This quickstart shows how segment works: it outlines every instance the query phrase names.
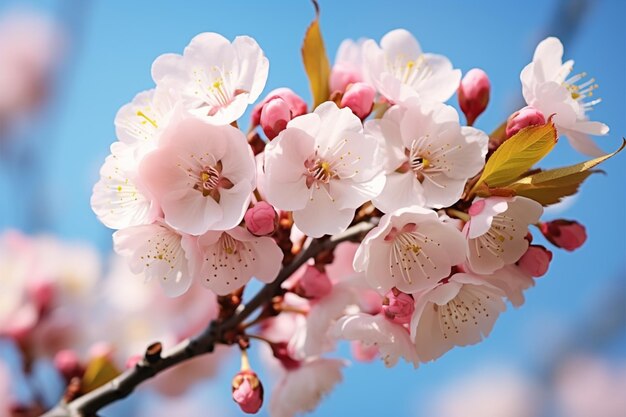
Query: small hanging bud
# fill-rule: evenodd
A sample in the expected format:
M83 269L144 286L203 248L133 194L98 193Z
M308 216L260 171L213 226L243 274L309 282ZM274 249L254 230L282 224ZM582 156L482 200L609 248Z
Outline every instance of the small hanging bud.
M480 69L474 68L467 72L463 78L457 91L458 98L460 107L466 117L468 126L472 126L477 118L486 108L488 104L490 96L490 82L486 73Z
M66 385L74 377L82 378L85 369L76 352L72 350L66 349L57 352L54 358L54 366L64 378Z
M242 350L242 358L241 369L234 377L232 381L232 395L233 399L240 407L243 412L249 414L256 414L260 409L263 402L263 387L256 373L251 370L246 350Z
M540 245L530 245L527 251L520 259L517 263L522 270L533 277L541 277L548 271L549 265L552 259L552 252Z
M556 246L569 251L574 251L583 245L587 238L586 230L584 226L575 221L561 219L550 221L551 222L542 223L540 229L546 239Z
M274 139L278 134L286 128L288 122L291 120L292 116L289 106L282 98L278 97L270 100L262 107L260 118L260 124L266 136L270 140Z

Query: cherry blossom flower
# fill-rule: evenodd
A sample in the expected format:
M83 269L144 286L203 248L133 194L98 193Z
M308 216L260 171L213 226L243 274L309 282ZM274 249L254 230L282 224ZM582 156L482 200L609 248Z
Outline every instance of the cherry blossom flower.
M472 271L481 274L489 274L504 266L517 262L528 249L529 244L526 238L528 231L528 225L537 223L543 211L542 206L533 200L520 196L510 198L494 197L476 200L469 210L470 219L464 227L463 232L468 240L467 247L467 253L468 265Z
M401 103L412 97L417 97L421 99L445 102L452 96L459 86L461 78L461 71L453 68L449 60L444 56L427 53L423 53L418 41L407 31L403 29L397 29L387 33L381 40L379 47L374 40L367 40L363 45L363 57L366 79L387 99L393 103Z
M381 219L379 225L366 235L354 258L354 268L358 271L364 271L369 284L383 294L395 287L404 293L413 293L436 286L439 281L449 275L452 266L462 263L465 259L464 250L465 244L461 232L451 225L441 222L435 212L418 206L413 206L384 215Z
M115 120L116 133L118 140L132 146L138 159L158 146L160 136L168 125L171 118L176 114L175 109L179 99L177 91L168 87L157 87L157 88L141 92L135 96L131 102L121 107L116 115Z
M118 254L127 258L132 272L136 274L144 273L146 280L157 280L161 285L165 293L171 297L179 296L188 290L192 282L191 274L189 272L189 255L185 252L193 250L193 241L188 236L184 236L172 229L161 223L155 223L126 228L119 230L113 234L114 249Z
M349 109L339 109L334 102L326 102L317 107L313 113L298 117L290 121L287 127L278 137L268 144L265 150L265 172L263 188L269 202L278 209L293 211L294 224L305 234L314 237L338 233L346 229L353 218L355 209L378 194L384 185L384 178L380 168L378 147L376 139L363 133L361 122Z
M427 362L436 359L455 346L465 346L478 343L491 332L493 326L500 313L506 309L503 299L504 293L499 289L472 275L463 273L457 273L448 278L441 281L439 285L416 296L415 305L415 312L410 325L412 338L415 343L420 361Z
M602 100L593 98L593 92L598 86L593 78L587 79L587 74L583 72L569 77L575 63L572 59L563 63L563 46L559 39L552 37L548 37L538 44L533 57L533 61L522 70L520 77L522 84L524 98L527 104L538 110L546 116L556 114L553 119L559 133L565 135L573 147L579 152L592 156L600 156L605 154L588 135L606 135L610 128L602 123L588 120L588 112Z
M386 366L391 367L395 366L400 358L404 358L407 362L411 363L417 368L419 360L415 346L410 337L408 329L402 325L391 321L380 314L376 315L372 315L364 313L359 313L345 316L338 320L333 329L335 337L353 341L358 341L365 347L376 347L380 356Z
M253 276L266 283L272 282L276 277L282 265L283 253L272 238L255 236L243 227L237 227L226 231L211 231L199 236L196 240L197 250L189 251L192 267L192 275L208 288L219 295L226 295L247 284Z
M535 285L535 282L532 275L528 273L523 269L516 265L512 264L513 265L507 265L501 268L489 275L481 275L480 277L487 282L503 291L510 303L517 308L522 306L525 301L524 291Z
M313 411L317 406L323 397L327 395L342 378L341 369L346 364L342 361L335 359L316 358L302 363L297 368L286 371L274 387L269 406L270 415L274 417L292 417L300 413Z
M386 112L382 119L369 121L365 125L365 131L379 138L383 144L385 157L384 166L387 179L384 190L372 200L378 209L387 212L412 205L441 208L453 204L461 197L467 179L477 174L484 165L488 142L488 136L478 129L460 126L458 114L452 107L436 102L425 103L415 100L409 100L405 105L393 107Z
M211 123L221 125L229 124L242 116L248 105L256 101L264 88L268 75L269 63L256 41L248 36L237 36L232 43L218 33L201 33L193 38L182 55L172 54L164 54L156 59L152 67L152 77L158 86L168 86L180 91L185 109Z
M211 230L227 230L236 226L242 220L250 200L250 195L255 186L256 167L254 157L243 132L231 126L215 126L193 117L188 117L171 124L163 134L159 148L144 157L139 167L139 173L141 181L158 202L164 214L164 221L172 227L182 232L199 235Z
M120 142L114 142L111 146L111 153L106 159L100 171L100 180L94 185L91 204L93 210L103 224L110 228L117 229L138 225L152 223L160 213L158 205L151 197L138 174L138 162L135 152L136 147Z

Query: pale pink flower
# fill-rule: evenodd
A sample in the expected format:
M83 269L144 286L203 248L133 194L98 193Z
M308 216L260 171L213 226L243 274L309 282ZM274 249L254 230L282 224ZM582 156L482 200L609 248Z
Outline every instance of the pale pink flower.
M152 67L152 76L158 87L167 86L180 91L185 109L213 124L224 125L231 123L243 115L248 105L256 101L264 88L268 75L269 63L256 41L248 36L237 36L232 43L218 33L201 33L193 38L182 55L172 54L163 54L155 60Z
M265 148L265 174L263 188L269 202L278 209L293 211L294 224L305 234L314 237L338 233L346 229L353 218L355 209L378 194L385 183L379 161L378 145L376 139L364 134L360 120L348 109L339 109L334 102L324 102L313 113L298 117L289 122L287 128Z
M490 93L490 82L486 73L482 69L474 68L467 72L463 78L457 91L459 105L467 119L467 125L471 126L479 115L483 113L489 103Z
M417 367L419 360L415 346L410 337L408 329L402 325L391 321L386 318L381 314L373 315L361 313L345 316L338 320L333 329L335 337L348 340L360 342L364 347L375 347L378 351L381 358L387 367L393 367L398 361L401 358Z
M481 275L480 278L503 291L510 303L517 308L521 307L525 301L524 291L534 286L535 282L532 275L513 263L512 265L507 265L497 270L489 275Z
M331 72L330 77L330 88L331 92L344 92L348 85L364 81L363 66L362 47L366 39L361 39L356 42L350 39L345 39L339 46Z
M528 105L534 107L546 116L555 114L553 120L559 133L565 135L573 147L579 152L592 156L600 156L605 154L588 135L606 135L609 131L609 127L602 123L588 120L588 112L602 100L593 98L594 90L598 87L594 78L586 79L587 74L583 72L570 77L574 64L574 60L569 60L563 63L563 46L559 39L553 37L549 37L539 43L535 51L532 62L522 70L520 77L522 83L524 99Z
M427 362L437 359L455 346L464 346L476 344L489 335L500 313L505 310L505 304L503 300L504 293L499 289L473 275L462 273L457 273L446 279L433 289L425 291L415 296L415 312L410 325L412 338L417 348L417 354L422 362Z
M192 278L189 272L189 264L187 250L192 250L193 240L160 223L154 224L135 226L116 231L113 235L113 239L115 251L120 255L127 258L131 271L136 274L144 273L146 280L155 280L160 283L165 293L171 297L179 296L188 290L192 282Z
M452 267L463 262L465 258L464 252L465 243L461 232L452 226L441 222L435 212L418 206L413 206L384 215L381 219L379 225L366 235L354 258L354 268L358 271L364 271L369 285L384 294L394 287L406 293L413 293L436 286L441 279L449 275Z
M182 232L198 236L210 230L226 230L235 227L242 219L249 204L251 193L255 186L256 167L254 157L243 132L231 126L215 126L193 117L188 117L171 124L163 134L159 148L144 157L139 167L139 173L141 181L158 202L164 214L164 221L172 227Z
M623 361L616 363L611 363L599 358L583 357L568 358L557 374L555 389L558 409L567 417L622 417L626 409L626 397L622 394L626 389L626 366Z
M333 284L327 274L321 271L313 265L306 264L304 272L299 278L296 284L296 293L301 296L308 299L320 299L330 294L333 288Z
M115 116L115 127L118 140L131 146L135 152L138 160L144 155L158 146L160 136L168 125L170 120L175 115L175 108L180 99L177 90L167 87L159 87L138 93L131 102L121 107Z
M313 411L324 397L330 393L336 384L342 381L341 368L345 366L343 361L335 359L316 358L308 361L302 362L299 367L286 371L280 380L274 386L269 406L269 410L271 417L294 417L300 413Z
M226 231L210 231L198 237L195 241L196 249L188 251L190 259L192 276L218 295L225 295L234 291L247 284L253 276L266 283L272 282L276 277L282 265L283 253L272 238L255 236L243 227L236 227Z
M365 79L373 85L386 98L393 103L401 103L412 97L418 97L423 100L430 100L444 102L448 100L458 88L461 78L461 71L453 68L449 60L444 56L427 53L423 53L418 41L407 31L403 29L396 29L386 34L380 41L380 47L374 40L367 40L363 45L363 55L364 67L366 72Z
M100 170L100 179L94 186L91 201L92 208L100 221L107 227L117 229L144 224L152 223L160 213L159 205L151 198L150 194L142 182L137 172L139 163L135 153L135 147L122 142L114 142L111 146L111 153L106 159Z
M402 106L394 106L386 112L382 119L368 121L365 125L365 131L380 139L385 155L384 167L387 178L385 188L373 201L378 209L387 212L412 205L440 208L451 205L461 197L466 181L479 172L484 165L489 140L486 134L478 129L460 126L457 112L452 107L436 102L427 103L415 100L410 100Z
M510 198L494 197L476 200L469 210L470 219L466 224L463 231L467 239L467 257L469 266L472 271L481 274L489 274L504 266L517 262L528 249L529 244L526 238L529 225L537 223L543 211L542 206L533 200L520 196Z

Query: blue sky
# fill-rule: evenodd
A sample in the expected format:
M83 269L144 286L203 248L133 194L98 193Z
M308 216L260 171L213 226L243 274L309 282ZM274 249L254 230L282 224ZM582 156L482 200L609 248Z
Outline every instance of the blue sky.
M115 136L113 121L116 111L138 92L151 87L150 66L158 54L181 51L193 36L204 31L216 31L231 39L243 33L256 38L270 61L270 73L265 91L286 85L308 99L308 86L299 55L302 36L314 13L308 1L218 2L213 1L157 2L144 1L118 2L92 1L79 18L82 27L75 40L71 64L65 70L53 109L38 130L37 147L44 155L37 169L39 201L45 206L46 220L37 228L69 238L88 241L105 251L110 250L110 231L99 223L89 207L89 197L99 169ZM573 206L558 216L576 219L586 225L589 237L587 244L574 254L556 250L549 275L539 279L535 288L529 290L525 307L504 313L488 340L478 346L454 350L438 361L415 370L404 365L388 371L379 364L352 366L345 374L345 381L314 415L324 416L348 413L356 415L421 415L420 410L432 393L457 376L487 364L508 363L529 370L537 368L551 348L593 310L608 287L624 292L626 243L625 153L602 166L608 175L595 175L586 182ZM485 114L478 119L476 126L490 132L513 111L521 96L519 72L531 60L533 48L544 35L553 33L549 23L557 13L556 0L467 2L462 0L373 2L321 0L321 25L331 60L342 39L366 37L378 39L390 30L403 27L415 34L425 51L447 55L455 66L465 71L478 66L489 74L492 84L492 100ZM626 38L623 32L626 1L592 1L574 35L565 44L565 56L576 60L575 71L585 71L597 79L603 102L595 107L592 117L611 126L610 136L596 139L607 152L617 148L626 132ZM33 220L20 215L19 204L11 204L8 198L0 207L0 228L33 226ZM543 165L555 167L584 160L562 140ZM601 352L624 361L624 334ZM8 184L21 180L0 172L0 192L5 196L16 191ZM59 3L47 1L45 6L59 11ZM221 383L210 390L225 389Z

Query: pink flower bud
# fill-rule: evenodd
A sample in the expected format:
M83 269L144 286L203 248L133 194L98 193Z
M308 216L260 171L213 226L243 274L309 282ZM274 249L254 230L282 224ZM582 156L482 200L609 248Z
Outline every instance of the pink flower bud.
M344 92L349 85L363 81L359 68L354 65L349 63L336 63L332 68L330 78L330 87L331 93L338 91L339 92Z
M56 290L55 283L47 280L35 280L29 283L27 288L29 295L39 314L43 315L50 310L54 299Z
M281 98L273 98L263 106L260 117L260 123L263 130L268 139L271 140L275 138L280 132L286 128L287 124L292 118L291 112L287 103Z
M377 358L380 354L379 349L374 345L366 346L360 341L353 341L351 344L351 353L355 360L362 362L371 362Z
M394 288L386 294L383 300L382 306L383 312L386 318L398 324L406 324L410 323L414 310L414 306L415 302L412 296Z
M312 299L317 299L322 298L330 293L332 289L332 283L326 273L320 271L314 266L310 265L306 265L304 274L302 275L297 284L297 294L305 298Z
M541 230L546 239L556 246L564 249L568 251L573 251L583 245L587 237L585 227L576 221L561 219L541 224Z
M486 73L480 69L474 68L467 72L461 81L460 85L457 92L460 107L466 117L468 126L472 126L477 117L485 110L488 104L490 95L490 82Z
M55 367L63 377L67 384L73 377L82 378L85 369L80 360L76 352L72 350L62 350L57 352L54 358L54 365Z
M519 267L526 273L534 277L539 277L544 275L548 270L550 262L552 259L552 252L540 245L530 245L526 253L522 256L518 262Z
M289 370L293 369L297 369L300 365L300 361L293 358L290 354L288 350L288 344L285 342L276 342L270 344L274 357L280 361L284 368Z
M256 373L249 370L243 370L236 374L232 381L232 395L233 399L240 407L243 412L249 414L256 414L260 409L263 402L263 387Z
M278 218L276 211L271 205L264 201L260 201L247 211L244 217L246 227L254 236L264 236L272 234L276 229Z
M512 114L509 118L506 127L506 135L507 139L518 133L522 129L529 126L540 125L545 124L545 117L540 111L531 106L527 106Z
M353 113L363 120L371 113L376 92L373 87L366 83L359 82L349 86L342 98L340 105L342 108L347 107L351 109Z
M281 98L288 105L291 112L290 119L307 113L307 106L305 101L289 88L279 88L272 91L259 103L253 108L251 116L252 122L252 127L258 126L261 122L261 112L266 103L275 98Z

